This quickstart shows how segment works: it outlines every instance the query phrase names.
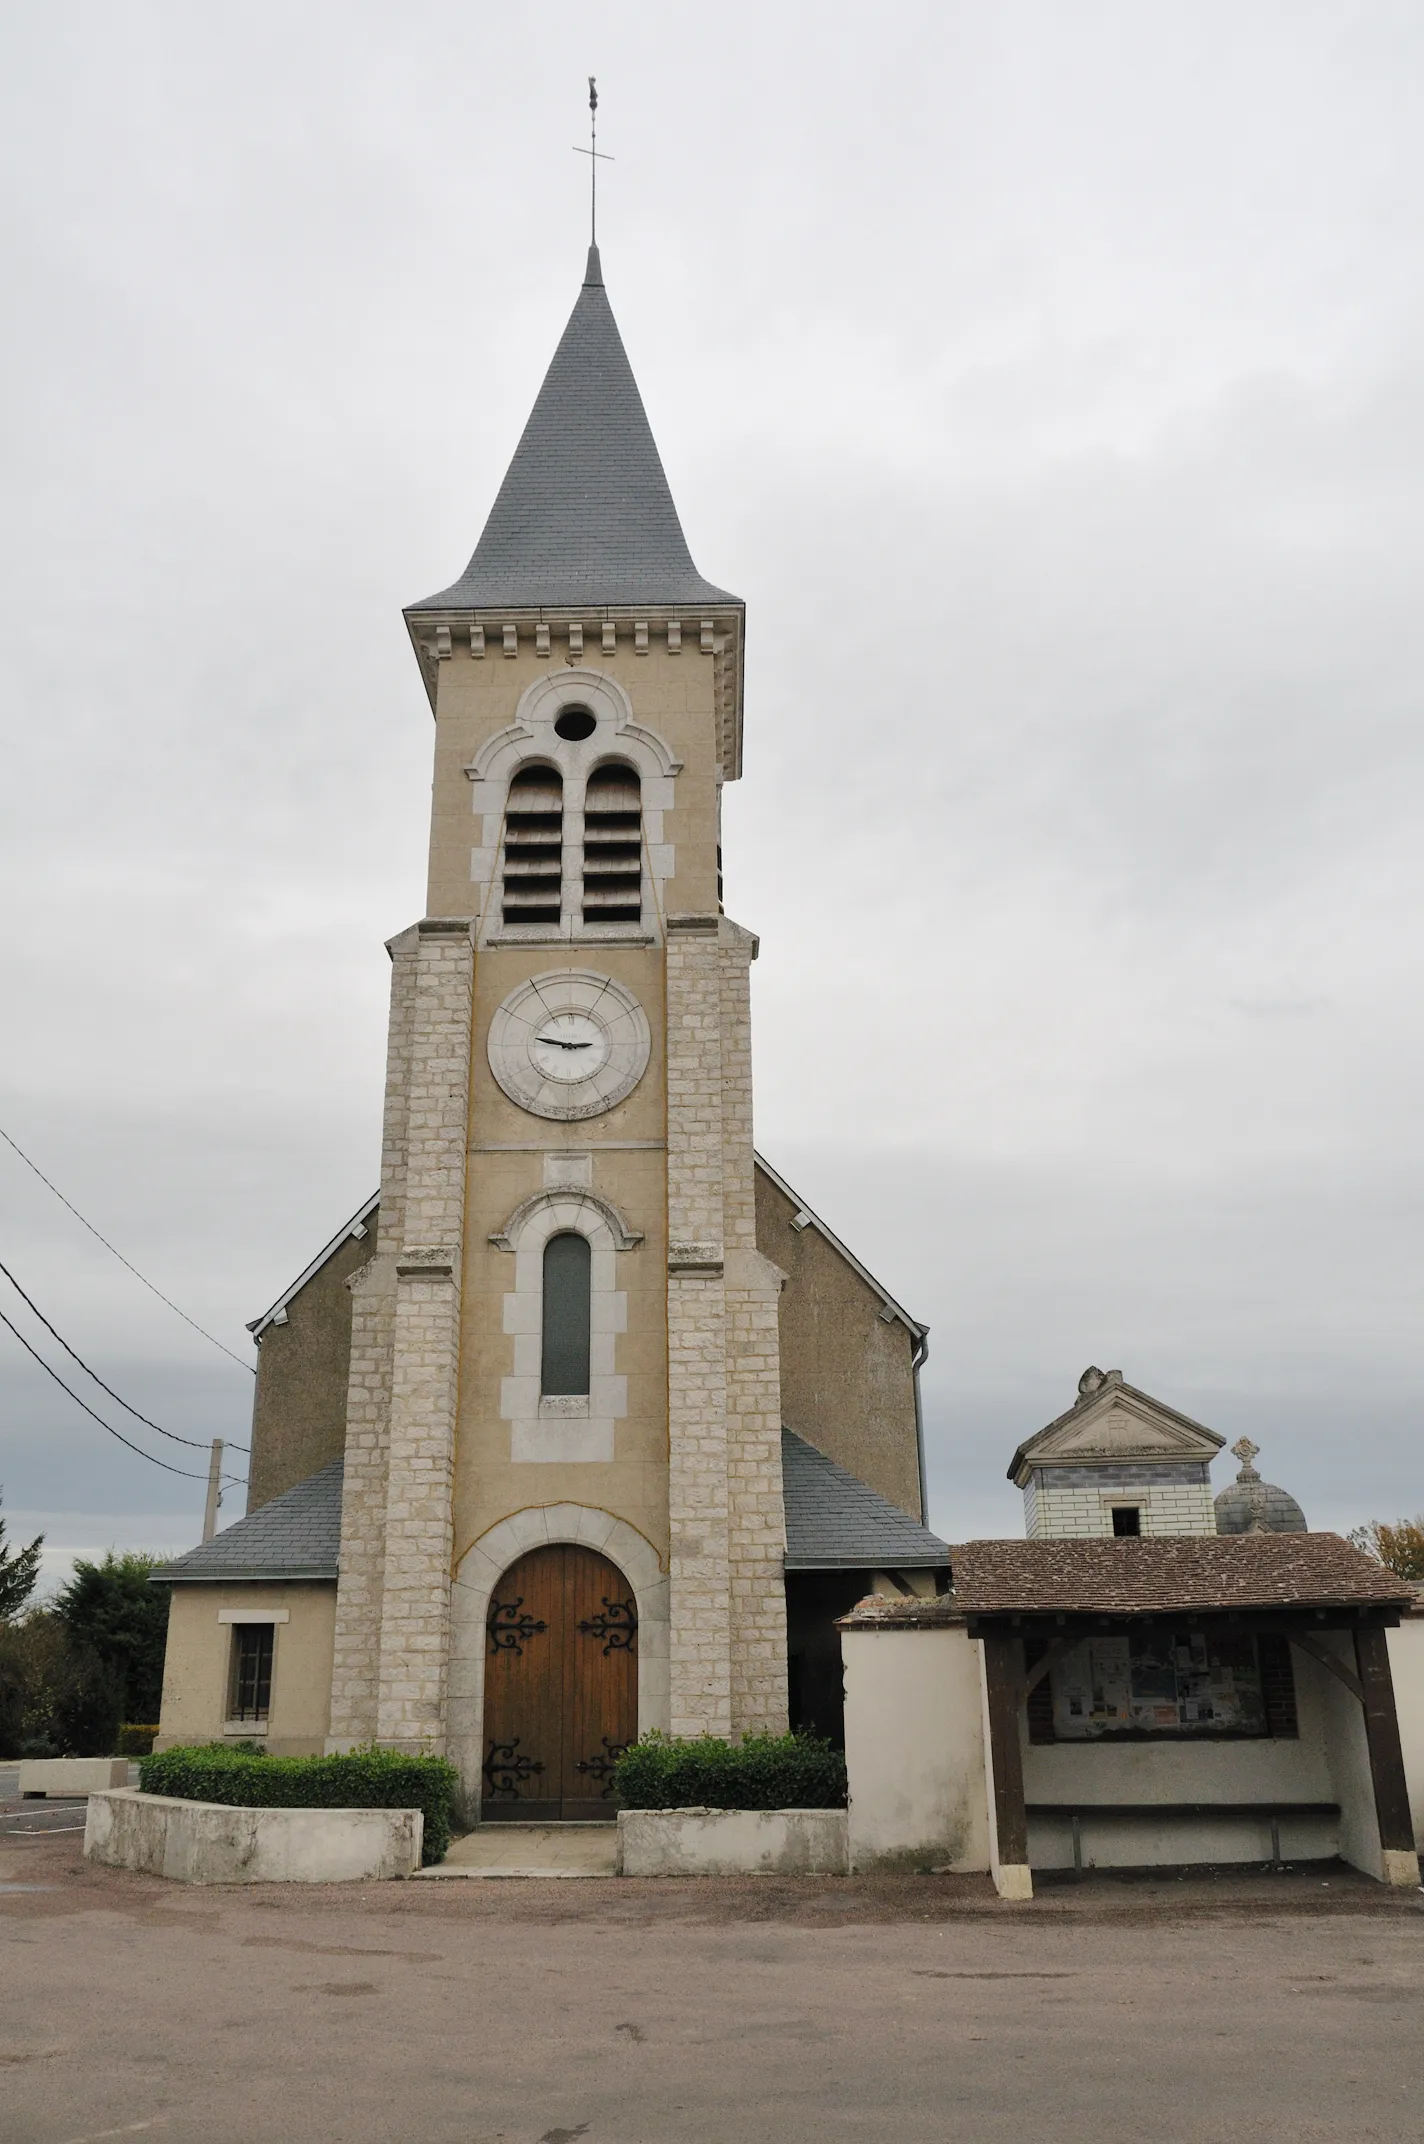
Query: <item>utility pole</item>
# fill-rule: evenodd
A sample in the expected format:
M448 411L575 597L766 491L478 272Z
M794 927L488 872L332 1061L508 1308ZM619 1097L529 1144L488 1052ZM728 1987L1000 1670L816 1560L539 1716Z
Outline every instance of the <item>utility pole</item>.
M208 1478L202 1541L207 1542L215 1537L220 1494L221 1463L223 1447L223 1439L213 1439Z

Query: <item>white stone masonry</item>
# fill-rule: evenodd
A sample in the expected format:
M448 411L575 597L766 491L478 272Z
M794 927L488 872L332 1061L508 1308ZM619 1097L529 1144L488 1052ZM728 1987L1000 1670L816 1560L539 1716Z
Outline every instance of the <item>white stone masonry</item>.
M393 1747L442 1750L445 1742L454 1436L458 1381L460 1284L472 1010L473 953L470 926L465 920L429 919L419 925L411 1036L404 1240L396 1251L396 1297L392 1365L377 1740Z
M668 919L669 1485L671 1540L671 1723L674 1734L727 1733L785 1725L786 1704L777 1309L780 1275L755 1249L748 969L756 941L725 919L698 916Z

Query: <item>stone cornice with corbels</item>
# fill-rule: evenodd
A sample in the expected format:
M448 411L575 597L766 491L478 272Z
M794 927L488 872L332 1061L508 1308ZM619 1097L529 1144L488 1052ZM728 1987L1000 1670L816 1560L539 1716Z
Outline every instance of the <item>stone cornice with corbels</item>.
M671 655L690 654L712 660L719 760L724 780L738 779L742 770L743 614L740 606L693 612L651 607L591 606L581 611L514 609L475 611L420 611L406 614L408 627L433 711L440 662L461 658L475 661L514 657L531 650L537 658L584 664L617 654L646 655L656 649Z

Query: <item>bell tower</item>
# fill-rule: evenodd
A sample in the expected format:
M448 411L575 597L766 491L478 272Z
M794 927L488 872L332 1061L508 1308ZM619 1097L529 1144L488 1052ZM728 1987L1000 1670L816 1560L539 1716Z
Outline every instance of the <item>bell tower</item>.
M492 1797L498 1764L528 1764L542 1727L486 1710L526 1622L544 1627L556 1610L512 1610L506 1578L546 1549L595 1558L594 1607L569 1627L636 1654L636 1719L605 1720L594 1750L651 1728L725 1734L786 1724L786 1665L778 1298L782 1275L756 1248L748 984L757 939L721 912L720 787L741 773L744 605L695 569L592 248L582 288L472 558L460 579L404 614L436 723L427 915L395 938L377 1254L355 1275L330 1741L446 1751L459 1763L469 1800ZM565 1689L566 1739L599 1700Z

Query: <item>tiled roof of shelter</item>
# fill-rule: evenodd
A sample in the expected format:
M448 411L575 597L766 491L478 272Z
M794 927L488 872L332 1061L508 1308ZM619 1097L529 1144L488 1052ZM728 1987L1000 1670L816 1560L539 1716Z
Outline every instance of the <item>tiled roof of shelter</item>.
M782 1471L786 1534L786 1569L795 1570L851 1568L884 1569L944 1567L951 1557L947 1545L916 1520L797 1435L782 1428Z
M1399 1604L1409 1602L1408 1584L1333 1533L1080 1539L982 1540L953 1548L954 1600L966 1615L1043 1612L1120 1614Z
M409 607L407 615L434 610L647 604L653 606L737 604L740 600L703 579L693 563L641 397L604 287L597 247L589 250L585 281L471 560L454 585Z
M220 1582L267 1580L337 1580L344 1462L338 1459L180 1558L158 1568L153 1575L157 1583Z

